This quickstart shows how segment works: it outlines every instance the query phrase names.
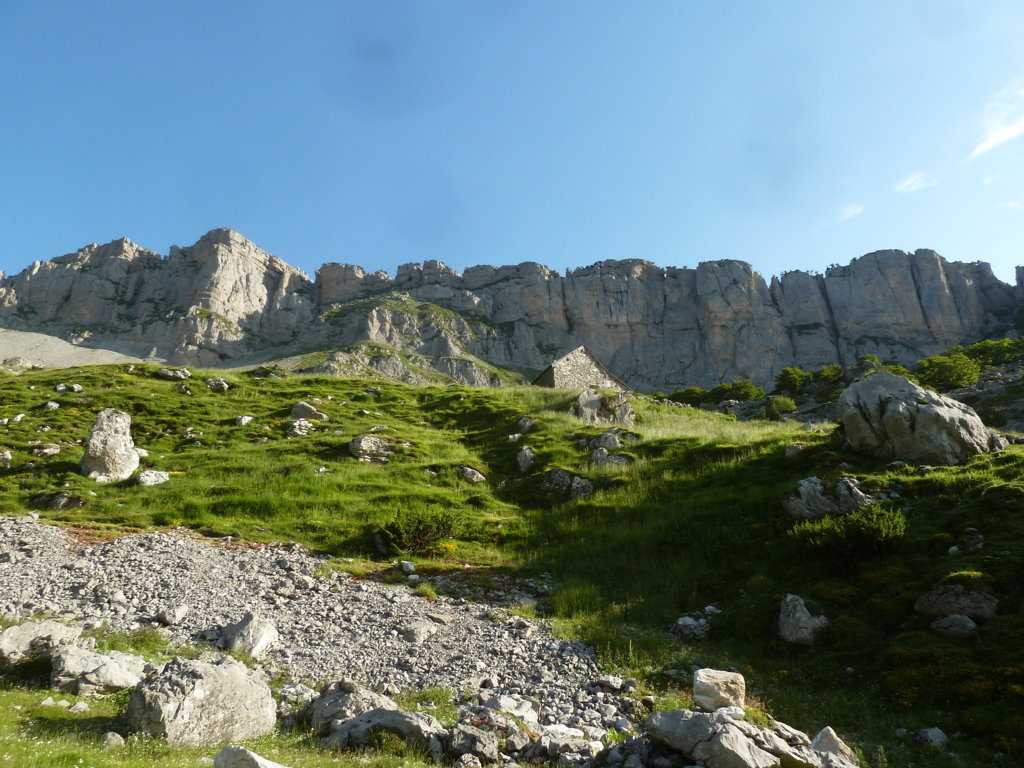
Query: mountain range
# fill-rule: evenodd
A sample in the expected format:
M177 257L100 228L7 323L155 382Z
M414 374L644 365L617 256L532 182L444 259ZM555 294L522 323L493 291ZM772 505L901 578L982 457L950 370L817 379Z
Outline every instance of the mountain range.
M123 239L81 249L0 278L0 328L48 334L75 344L175 364L235 367L276 360L294 368L329 374L380 376L415 383L448 379L478 386L532 378L557 356L585 344L616 376L638 390L651 391L745 379L767 385L784 366L812 369L831 362L849 365L868 352L905 365L957 345L1012 333L1024 288L1024 272L1019 268L1015 287L998 280L986 262L949 262L933 250L877 251L817 274L794 270L766 281L746 262L730 259L701 262L696 268L664 268L640 259L605 261L559 273L537 263L470 267L461 274L438 261L402 265L394 276L343 263L324 263L312 279L231 229L215 229L188 247L173 247L166 257Z

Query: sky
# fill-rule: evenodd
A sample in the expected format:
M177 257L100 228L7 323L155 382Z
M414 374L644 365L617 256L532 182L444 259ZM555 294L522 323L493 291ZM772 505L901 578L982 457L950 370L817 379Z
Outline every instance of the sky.
M537 261L560 271L608 259L638 258L681 268L724 258L747 260L765 277L796 269L820 271L874 250L931 248L953 261L987 261L1008 282L1024 257L1024 4L1017 0L859 0L853 4L810 0L643 0L629 3L586 0L333 0L329 2L0 0L0 270L13 274L32 263L124 236L164 255L172 244L188 246L210 229L229 226L311 276L326 261L394 272L400 263L437 259L455 268Z

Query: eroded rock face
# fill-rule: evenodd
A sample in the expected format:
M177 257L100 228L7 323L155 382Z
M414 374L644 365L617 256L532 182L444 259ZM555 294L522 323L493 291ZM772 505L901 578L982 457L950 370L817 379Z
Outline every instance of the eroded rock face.
M129 478L139 465L139 457L130 434L131 417L126 413L108 408L99 413L91 430L85 453L80 463L80 472L90 478L102 482L115 482Z
M269 733L276 724L276 706L269 687L260 673L254 672L229 657L210 662L177 657L166 664L160 673L139 683L130 699L127 715L131 730L164 738L171 747L197 747L228 741L252 739Z
M844 390L838 401L838 414L845 427L848 439L855 450L888 461L897 460L913 463L951 465L959 464L978 454L1007 447L1007 440L986 426L972 409L957 401L918 386L904 377L886 372L876 372L852 384Z
M437 261L403 265L394 278L346 264L325 263L313 280L230 229L218 229L164 257L124 240L85 248L0 279L0 327L48 333L88 346L101 346L139 356L153 355L175 364L212 364L261 352L288 355L314 347L340 350L329 363L344 371L368 372L413 381L438 373L475 385L500 385L489 365L543 371L556 357L585 344L614 375L636 389L665 391L694 384L706 387L744 377L766 386L784 366L812 369L833 361L850 367L865 352L904 363L1006 331L1016 307L1013 288L996 279L987 264L947 262L933 251L878 251L819 275L794 271L768 282L739 260L707 261L694 268L662 268L642 260L605 261L561 274L536 263L471 267L461 275ZM362 301L379 295L380 303Z

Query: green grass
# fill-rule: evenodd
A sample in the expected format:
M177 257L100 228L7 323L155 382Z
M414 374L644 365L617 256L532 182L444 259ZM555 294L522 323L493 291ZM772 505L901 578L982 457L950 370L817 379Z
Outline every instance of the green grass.
M42 518L104 537L128 530L185 526L207 536L239 535L257 541L298 541L334 558L324 565L362 576L389 572L389 562L374 550L371 533L399 515L455 515L459 523L450 536L411 556L426 575L472 564L481 574L552 575L557 589L540 607L563 635L584 639L598 648L602 665L640 677L646 689L674 697L694 666L736 667L747 676L749 689L773 716L808 731L831 724L876 763L944 765L947 758L921 755L893 735L895 728L939 727L959 734L954 750L980 762L999 750L1017 759L1024 753L1024 613L1024 449L1018 446L953 468L899 469L842 451L841 435L802 432L792 423L740 422L718 414L636 401L638 442L624 444L632 464L608 469L595 468L577 442L603 432L568 415L573 392L524 387L477 389L455 385L426 387L321 377L259 379L243 374L224 375L233 388L225 394L210 393L195 370L189 397L154 376L155 367L116 365L0 376L0 418L26 413L24 421L0 429L0 443L15 454L11 471L0 471L0 514L23 514L35 496L58 489L82 497L85 507L60 511L39 510ZM97 485L74 471L94 413L107 406L131 412L136 443L151 451L143 466L172 472L172 481L160 486ZM796 535L779 502L804 476L853 474L867 491L898 491L901 497L850 523L817 523L811 537ZM1000 598L1000 615L982 624L973 643L937 637L913 610L915 597L946 580L986 585ZM813 648L787 646L775 637L779 600L787 591L800 594L832 624ZM356 462L347 452L348 441L382 423L397 452L385 467ZM712 603L722 607L707 641L683 644L665 633L679 615ZM541 474L557 466L592 479L597 492L574 502L552 497L542 488ZM288 409L297 401L315 399L331 419L306 438L287 438ZM971 526L987 537L984 548L952 557L945 551ZM524 478L516 471L515 455L524 444L536 451L536 468ZM63 452L50 460L30 456L30 440L61 443ZM507 440L522 415L538 422L518 443ZM488 482L472 485L456 473L461 464L484 472ZM61 381L81 383L85 392L57 396L52 387ZM786 459L783 448L794 441L809 444L797 458ZM62 403L58 412L41 410L50 398ZM242 413L255 417L246 428L234 424Z

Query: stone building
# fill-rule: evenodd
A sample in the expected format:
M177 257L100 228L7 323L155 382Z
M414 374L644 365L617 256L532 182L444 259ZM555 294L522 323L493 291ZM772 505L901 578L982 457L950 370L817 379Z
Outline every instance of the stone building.
M580 346L563 356L555 360L533 381L533 385L555 388L585 388L608 389L627 393L632 389L616 377L584 346Z

